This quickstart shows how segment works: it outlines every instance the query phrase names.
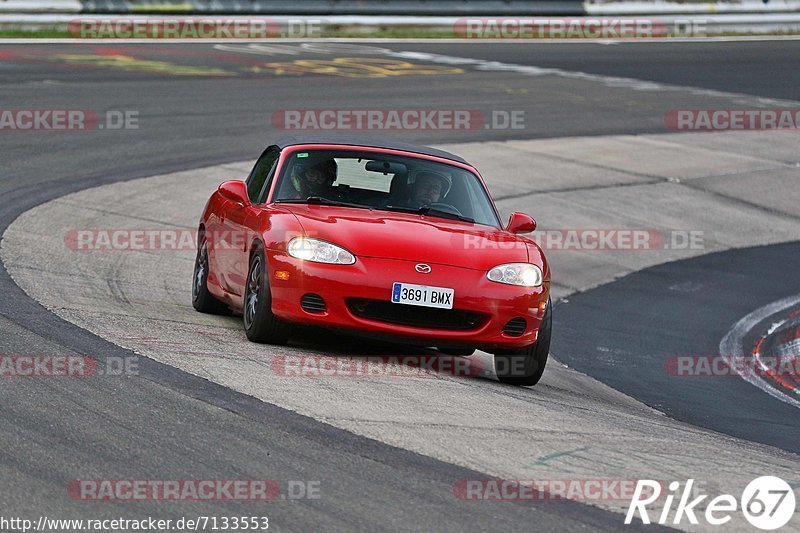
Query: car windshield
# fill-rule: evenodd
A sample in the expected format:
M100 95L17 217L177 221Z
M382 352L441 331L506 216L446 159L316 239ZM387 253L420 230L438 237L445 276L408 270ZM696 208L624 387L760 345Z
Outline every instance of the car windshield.
M293 152L283 166L273 201L285 203L308 203L421 214L496 227L500 227L499 220L488 195L477 176L463 168L411 156L401 156L365 151L339 150L311 150Z

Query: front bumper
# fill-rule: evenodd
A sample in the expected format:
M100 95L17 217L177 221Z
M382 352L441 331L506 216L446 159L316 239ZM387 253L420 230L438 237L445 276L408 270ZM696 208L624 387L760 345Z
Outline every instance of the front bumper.
M366 336L389 339L423 346L464 347L484 349L525 347L535 342L549 293L549 282L534 288L510 286L489 281L485 272L466 268L433 264L431 273L423 274L415 270L416 261L358 257L354 265L334 265L306 262L288 256L284 251L268 250L269 279L272 297L272 311L278 317L289 322L345 330ZM399 282L454 289L454 309L461 311L460 315L479 317L472 325L453 327L452 319L438 324L430 321L436 312L424 307L418 308L425 322L403 319L404 323L388 322L383 313L379 318L366 317L354 310L353 299L389 302L393 282ZM325 312L307 312L301 305L301 298L309 293L321 296L325 303ZM503 331L510 320L525 319L525 327L520 335L511 335ZM276 279L276 271L288 273L288 279ZM392 304L379 306L391 311Z

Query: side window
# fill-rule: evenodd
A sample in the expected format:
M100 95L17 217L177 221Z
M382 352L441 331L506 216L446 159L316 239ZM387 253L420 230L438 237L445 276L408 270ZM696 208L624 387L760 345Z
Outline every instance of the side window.
M276 157L269 171L263 187L258 196L257 203L264 203L268 194L270 187L275 175L275 171L277 166L278 157Z
M274 165L279 157L280 151L276 145L267 149L256 164L253 170L247 180L247 186L248 196L251 202L258 203L260 194Z

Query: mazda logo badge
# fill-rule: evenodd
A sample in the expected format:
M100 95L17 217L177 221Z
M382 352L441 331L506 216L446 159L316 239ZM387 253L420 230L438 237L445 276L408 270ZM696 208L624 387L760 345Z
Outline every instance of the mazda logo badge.
M415 266L415 270L420 273L426 274L431 272L431 270L432 270L430 266L426 264L418 264Z

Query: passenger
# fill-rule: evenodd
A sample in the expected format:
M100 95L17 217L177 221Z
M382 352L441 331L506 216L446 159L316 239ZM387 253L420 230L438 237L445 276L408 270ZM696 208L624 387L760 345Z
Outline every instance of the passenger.
M451 178L437 172L429 171L420 171L417 175L411 191L410 199L409 203L411 207L417 208L422 206L439 202L444 198L451 188L452 182Z

